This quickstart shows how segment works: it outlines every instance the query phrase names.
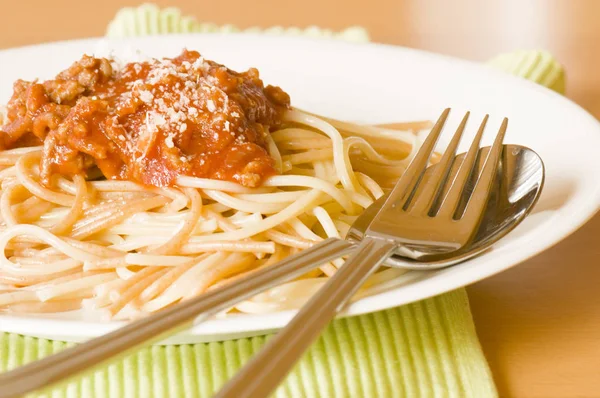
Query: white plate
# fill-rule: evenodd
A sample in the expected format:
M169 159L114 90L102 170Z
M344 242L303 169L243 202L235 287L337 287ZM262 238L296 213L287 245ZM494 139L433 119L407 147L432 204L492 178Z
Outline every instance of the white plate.
M279 85L289 93L295 106L314 112L343 119L375 123L435 118L444 107L452 107L453 111L449 126L456 126L465 109L473 112L471 131L484 113L490 113L489 136L493 135L502 117L507 116L510 120L506 142L529 146L540 154L546 165L547 176L545 189L534 213L523 224L484 255L448 269L426 273L410 272L394 282L394 287L354 303L345 314L355 315L389 308L429 297L478 281L515 265L559 242L587 221L600 206L600 125L594 118L572 102L544 88L473 63L409 49L380 45L357 45L332 41L241 35L191 35L185 36L156 37L103 43L104 49L115 49L117 54L131 47L151 56L174 56L184 47L197 50L207 57L238 70L253 66L258 67L265 82ZM84 53L93 53L98 47L98 39L58 43L0 51L0 102L6 102L10 96L12 83L16 79L48 78L67 67ZM209 321L166 341L167 344L229 339L261 334L284 326L293 315L292 311L261 315L238 315ZM55 339L78 341L105 333L120 326L119 322L102 323L56 317L0 316L0 330Z

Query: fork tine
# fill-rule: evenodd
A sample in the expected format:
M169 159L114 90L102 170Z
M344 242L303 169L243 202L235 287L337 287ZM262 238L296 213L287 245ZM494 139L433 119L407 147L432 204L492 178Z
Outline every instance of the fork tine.
M389 203L394 203L399 200L407 201L411 197L410 195L414 188L418 183L423 172L426 168L430 157L434 149L451 108L446 108L440 116L414 158L409 165L407 169L393 189L384 205L385 206Z
M446 196L443 200L439 210L437 216L453 217L460 202L464 187L472 174L482 138L489 116L486 114L481 123L479 128L467 153L463 160L459 170Z
M437 197L441 191L446 181L454 160L457 148L460 141L468 119L470 112L467 112L463 118L452 139L444 153L433 174L426 184L421 192L416 199L411 211L419 213L429 212Z
M465 221L465 225L471 225L479 220L487 203L489 196L496 174L503 149L503 141L507 127L508 119L504 118L503 122L495 139L493 145L488 154L483 170L478 178L473 192L468 201L467 206L463 215L460 221Z

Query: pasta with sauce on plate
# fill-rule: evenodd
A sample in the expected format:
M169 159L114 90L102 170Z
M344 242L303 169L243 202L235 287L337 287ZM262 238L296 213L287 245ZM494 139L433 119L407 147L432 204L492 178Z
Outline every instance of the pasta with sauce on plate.
M256 69L238 73L185 49L178 57L132 62L120 67L111 59L85 56L50 81L17 81L0 125L0 311L24 313L62 312L76 310L97 311L107 319L127 319L150 313L218 286L259 268L271 266L283 258L328 237L344 237L356 217L398 179L419 146L419 131L429 128L426 122L405 123L400 130L355 124L324 118L292 108L289 97L280 87L264 86ZM236 305L231 311L257 313L298 307L342 264L336 259L301 277ZM368 283L376 285L403 271L388 268L373 275Z

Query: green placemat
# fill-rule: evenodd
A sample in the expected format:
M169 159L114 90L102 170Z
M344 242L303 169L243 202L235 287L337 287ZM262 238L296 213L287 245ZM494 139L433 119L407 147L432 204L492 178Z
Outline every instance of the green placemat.
M335 320L306 354L276 393L276 397L337 397L341 398L368 397L465 397L484 398L497 396L490 370L484 357L475 331L465 290L461 289L429 299L377 313ZM265 342L269 335L231 341L172 346L155 346L144 349L93 374L74 381L66 386L52 390L48 395L54 397L208 397L236 372ZM200 23L191 17L184 17L175 7L161 10L151 4L135 8L122 9L110 24L106 35L113 37L182 32L217 32L240 31L231 25L220 26ZM564 73L562 68L548 53L541 51L523 51L495 57L489 65L537 82L560 92L564 91ZM72 344L5 333L0 333L0 373L66 348ZM269 34L306 34L316 37L330 37L359 42L369 40L365 29L357 27L338 32L312 27L306 29L274 27L265 30L251 29Z

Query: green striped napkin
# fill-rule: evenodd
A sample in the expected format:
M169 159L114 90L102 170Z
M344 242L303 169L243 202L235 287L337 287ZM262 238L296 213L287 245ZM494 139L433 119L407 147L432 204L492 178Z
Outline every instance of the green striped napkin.
M386 311L334 321L307 353L276 393L276 397L314 398L319 397L464 397L483 398L496 396L494 385L475 332L465 291L461 289L438 297ZM144 349L102 370L73 382L67 386L53 391L52 397L208 397L236 372L267 340L268 335L231 341L173 346L155 346ZM4 333L0 335L0 371L7 370L66 348L72 344Z
M490 370L484 357L475 330L465 289L461 289L426 300L377 313L335 320L306 354L286 380L275 393L276 397L312 398L397 397L465 397L484 398L497 396ZM236 372L265 342L269 335L231 341L172 346L152 346L65 386L52 390L48 397L208 397ZM123 8L110 24L106 35L113 37L184 32L216 32L239 31L236 27L199 23L194 18L182 16L175 7L162 10L153 5L144 5L137 8ZM548 53L540 51L523 51L499 56L490 61L491 66L537 82L560 92L564 91L564 73L562 68ZM72 344L0 332L0 373L66 348ZM265 34L305 34L317 37L330 37L357 42L368 41L368 35L364 29L356 27L338 33L313 27L306 29L276 27L264 30Z

